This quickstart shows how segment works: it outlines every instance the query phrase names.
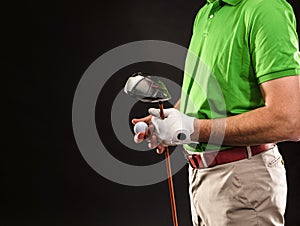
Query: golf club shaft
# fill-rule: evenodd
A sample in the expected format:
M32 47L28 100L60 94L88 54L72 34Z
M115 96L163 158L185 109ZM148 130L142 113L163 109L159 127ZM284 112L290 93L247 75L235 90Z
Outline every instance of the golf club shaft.
M168 181L169 189L170 199L172 211L172 217L174 226L178 226L177 214L176 207L174 192L173 182L172 178L171 165L170 161L169 150L167 146L165 148L165 154L166 164L168 176Z
M164 111L163 102L159 102L160 116L161 119L164 119L165 118L164 113Z
M165 153L166 165L168 177L168 182L170 199L172 212L172 217L174 226L178 226L178 221L177 217L176 204L175 199L173 182L172 175L170 158L168 146L165 146ZM165 118L164 116L163 103L161 102L159 102L160 116L163 120Z

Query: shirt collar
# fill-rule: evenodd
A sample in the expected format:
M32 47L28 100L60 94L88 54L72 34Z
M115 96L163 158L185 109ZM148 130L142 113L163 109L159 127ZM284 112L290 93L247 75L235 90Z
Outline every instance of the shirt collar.
M243 0L219 0L226 3L227 3L227 4L235 6L236 5ZM212 3L217 0L207 0L207 2Z

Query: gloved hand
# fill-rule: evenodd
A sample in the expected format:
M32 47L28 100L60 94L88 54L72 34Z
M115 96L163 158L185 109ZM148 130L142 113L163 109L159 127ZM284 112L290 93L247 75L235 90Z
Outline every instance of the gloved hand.
M149 111L150 115L152 115L151 121L154 127L154 132L158 140L158 142L167 145L178 145L182 144L193 143L190 136L194 131L194 122L195 118L186 115L180 112L174 108L164 109L165 120L160 118L160 109L150 108Z

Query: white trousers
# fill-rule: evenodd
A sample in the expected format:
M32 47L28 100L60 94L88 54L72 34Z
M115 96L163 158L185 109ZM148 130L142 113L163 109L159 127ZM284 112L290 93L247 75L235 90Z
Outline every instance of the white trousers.
M204 169L193 169L190 165L189 170L189 188L191 204L192 220L194 226L253 226L280 226L284 225L284 216L286 205L287 189L286 174L281 154L279 152L277 146L273 148L250 158L226 164Z

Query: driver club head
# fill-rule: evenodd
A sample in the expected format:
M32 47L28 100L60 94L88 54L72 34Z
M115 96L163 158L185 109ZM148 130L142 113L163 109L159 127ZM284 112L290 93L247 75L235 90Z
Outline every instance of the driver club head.
M136 73L135 73L128 79L124 88L124 92L129 95L143 102L153 103L167 101L171 99L171 96L163 82L157 79L152 77L149 73L145 73L140 72Z

